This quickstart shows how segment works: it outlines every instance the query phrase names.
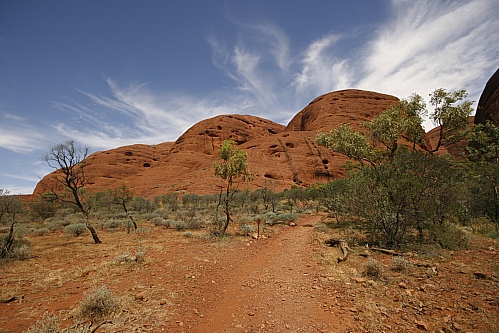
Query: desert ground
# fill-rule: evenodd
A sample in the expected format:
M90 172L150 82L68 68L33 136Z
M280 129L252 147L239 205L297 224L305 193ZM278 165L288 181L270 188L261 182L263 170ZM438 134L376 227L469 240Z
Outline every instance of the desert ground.
M326 246L323 241L330 238L346 237L341 230L325 227L326 216L320 214L304 215L291 225L264 226L261 238L236 236L232 230L227 237L209 238L207 230L184 232L144 223L139 231L129 234L124 230L98 232L104 244L93 244L90 235L71 237L61 232L38 236L28 236L31 246L31 257L25 260L3 263L0 272L0 333L24 332L45 314L59 315L61 327L91 324L78 317L79 303L96 288L107 286L118 301L119 307L106 317L93 324L105 322L96 332L339 332L499 332L499 244L498 240L471 235L470 249L455 251L426 249L416 252L404 252L402 257L373 250L364 244L349 244L354 252L343 263L336 260L343 255L339 248ZM379 271L369 272L368 265L374 262ZM143 254L143 261L133 260L137 253Z

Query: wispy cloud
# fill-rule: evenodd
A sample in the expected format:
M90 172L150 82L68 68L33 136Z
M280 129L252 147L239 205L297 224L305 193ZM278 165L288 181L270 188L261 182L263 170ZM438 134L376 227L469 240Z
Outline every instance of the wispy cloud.
M312 99L327 92L341 89L356 88L391 94L404 99L416 92L427 98L429 93L439 88L468 90L471 99L477 100L487 80L497 67L497 57L499 53L499 4L496 0L450 1L424 1L393 0L390 4L391 15L387 21L361 36L334 31L313 41L305 48L292 54L289 41L277 28L270 26L260 29L250 26L244 27L252 32L252 38L239 37L237 46L231 50L215 39L211 38L215 64L229 76L240 90L253 98L251 104L270 113L270 118L277 121L285 119L284 113L289 112L291 117ZM356 57L346 57L340 48L354 40L367 40L364 44L357 44ZM274 63L274 67L269 72L268 63ZM276 45L272 52L265 46ZM426 122L427 129L431 128L431 124ZM287 64L280 67L277 63Z
M175 93L154 93L144 84L121 86L115 81L110 78L105 78L109 91L106 95L80 91L91 103L90 107L74 101L60 102L53 102L52 106L74 114L80 119L77 126L66 122L59 122L52 125L56 132L65 137L72 138L85 145L98 149L112 148L134 143L155 144L161 142L176 140L184 131L197 122L219 114L234 113L232 105L226 101L222 103L216 99L202 98Z
M213 52L213 65L224 75L231 79L233 84L217 89L203 96L194 96L187 92L156 91L146 84L127 84L104 77L108 88L106 92L79 91L83 99L52 102L52 106L65 111L74 118L70 121L61 121L51 126L61 136L74 139L97 149L105 149L133 143L155 143L174 140L196 122L219 114L242 113L264 117L284 124L315 97L333 90L356 88L377 91L404 98L415 92L425 97L436 88L467 89L472 99L477 99L487 79L496 69L499 50L499 20L495 14L499 11L499 3L494 0L424 1L393 0L390 4L391 16L387 21L358 37L339 31L332 31L300 48L280 28L270 24L244 24L233 19L237 37L233 44L213 34L208 40ZM47 140L39 130L15 127L22 126L23 120L10 118L16 126L0 125L0 146L19 152L28 151L39 142ZM356 41L356 57L347 57L341 48ZM22 137L18 135L20 129L29 134Z
M496 14L499 9L499 4L493 0L459 1L408 1L398 0L392 2L393 10L393 19L387 24L379 28L365 50L361 78L357 86L369 88L376 87L382 91L404 97L414 92L428 93L436 88L444 87L450 89L467 89L475 96L482 89L485 82L492 73L490 69L497 65L497 56L499 52L499 20ZM478 82L482 83L477 87Z
M24 123L20 123L16 121L0 122L0 148L2 148L17 153L26 154L35 151L41 147L39 146L49 142L49 133L33 125Z
M351 72L348 65L348 59L342 59L335 56L334 50L331 50L341 38L339 35L331 34L315 41L311 43L299 59L299 64L302 70L294 76L291 86L299 92L305 91L317 94L331 91L350 86L351 82Z

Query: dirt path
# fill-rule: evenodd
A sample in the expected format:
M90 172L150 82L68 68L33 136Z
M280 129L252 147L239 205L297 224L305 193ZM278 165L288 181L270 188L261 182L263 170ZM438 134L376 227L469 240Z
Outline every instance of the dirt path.
M314 266L318 265L313 248L313 226L321 217L313 216L305 220L299 221L297 226L283 228L276 237L263 239L246 244L246 249L240 248L233 253L225 255L225 260L235 260L239 259L237 263L225 262L219 273L225 274L212 277L222 280L204 291L204 295L214 295L210 301L197 308L198 320L191 323L190 328L179 327L178 332L338 332L343 330L340 320L333 312L324 310L322 300L327 292L321 285L321 281Z
M120 310L112 315L112 323L99 329L99 333L123 332L214 333L233 332L237 333L316 332L332 333L371 332L375 333L431 331L460 332L497 332L499 304L499 266L498 259L499 245L496 240L478 238L468 250L431 253L405 253L405 269L395 269L394 257L370 250L369 258L377 261L381 270L379 277L371 279L362 274L368 258L353 255L345 262L337 264L340 249L325 247L324 239L341 236L319 224L322 216L310 215L299 219L296 226L275 226L266 230L267 238L257 240L232 236L216 240L206 238L206 230L184 233L156 226L148 226L148 232L133 234L123 232L102 232L103 243L97 246L85 238L72 239L63 233L31 238L34 256L24 261L16 261L2 267L0 274L0 300L16 296L19 300L0 304L0 333L21 333L48 312L60 316L60 327L69 327L80 321L76 316L80 300L95 287L108 286L120 302ZM126 253L134 254L143 246L146 250L144 263L115 261ZM358 253L367 251L364 247L355 249Z

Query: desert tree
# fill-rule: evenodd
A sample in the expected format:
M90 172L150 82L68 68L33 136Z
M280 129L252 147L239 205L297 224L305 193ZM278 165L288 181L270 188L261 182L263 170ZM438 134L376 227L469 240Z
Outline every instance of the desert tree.
M408 98L403 100L384 111L370 121L362 124L366 131L354 131L349 124L343 124L328 133L319 133L315 139L319 144L327 147L333 151L341 153L357 162L370 165L374 167L380 163L392 159L399 146L400 140L405 139L415 151L417 147L430 154L436 153L446 141L455 141L462 138L462 134L468 125L468 118L472 111L473 102L466 99L468 93L464 90L460 90L448 92L444 89L436 89L430 96L430 101L433 111L429 112L423 98L419 94L414 94ZM423 137L425 133L422 125L424 117L428 115L434 125L439 127L437 143L435 147L430 147Z
M316 138L317 142L335 152L344 154L356 163L350 165L350 172L347 186L329 186L326 192L340 190L327 203L338 213L344 214L349 217L355 216L367 223L371 234L378 234L391 246L399 245L411 229L417 230L421 240L424 229L437 236L445 221L460 208L452 205L460 200L451 195L460 192L450 190L461 185L460 175L451 160L434 155L444 143L462 138L461 134L467 126L472 103L466 100L467 93L461 90L452 92L437 88L430 96L430 103L434 110L429 113L421 96L415 94L384 111L370 121L363 124L365 131L355 131L346 123L327 133L319 133ZM435 124L439 126L438 141L435 147L431 147L424 139L422 124L423 119L427 114ZM457 177L446 177L454 174Z
M136 230L138 227L135 221L129 211L127 205L133 200L134 196L132 191L125 185L121 185L116 188L112 190L113 203L117 204L123 208L124 212ZM130 228L127 228L128 232L130 232Z
M253 180L253 176L248 169L248 164L247 153L243 150L235 146L235 142L231 140L224 140L219 151L219 157L223 160L220 162L214 162L214 167L215 175L225 181L225 186L221 188L219 198L223 200L226 218L225 222L215 233L224 235L231 220L230 211L230 204L239 183L249 180ZM222 198L222 192L225 192L225 196Z
M469 120L469 116L473 111L472 106L474 102L466 99L468 95L465 90L459 90L448 92L444 89L440 88L435 90L430 96L431 105L434 107L434 111L430 113L430 118L435 126L439 126L439 133L437 145L432 149L426 149L430 153L436 153L444 142L445 141L457 141L463 138L463 134L468 126Z
M43 159L50 167L56 170L55 175L55 180L63 189L63 191L58 191L54 188L49 189L42 196L44 200L65 202L75 205L80 212L85 216L86 227L90 232L95 243L101 243L96 231L90 223L91 200L87 200L85 188L89 183L89 176L87 173L87 159L89 152L89 148L77 145L74 140L69 140L63 143L53 146Z
M6 258L11 251L12 247L14 243L14 230L16 222L16 215L21 212L24 207L23 203L17 196L11 195L9 190L4 189L0 189L0 222L4 216L10 215L10 226L8 235L5 237L4 242L0 251L0 258Z
M467 137L468 142L465 148L465 156L472 162L470 166L470 174L469 189L472 195L469 196L470 204L472 213L486 215L495 225L496 233L499 233L499 127L488 121L484 124L477 124L468 132Z

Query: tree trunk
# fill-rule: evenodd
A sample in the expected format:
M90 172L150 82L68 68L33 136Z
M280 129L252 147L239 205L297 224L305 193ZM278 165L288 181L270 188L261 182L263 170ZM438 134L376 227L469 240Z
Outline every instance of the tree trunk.
M133 225L135 230L138 228L138 227L132 216L130 215L126 206L126 204L123 200L122 205L124 210L126 214L131 221Z
M86 226L89 231L90 231L93 238L95 244L98 244L102 243L99 238L96 231L95 230L91 225L89 221L89 215L90 214L86 213Z
M230 216L229 205L229 201L228 196L225 200L225 205L226 221L223 227L222 234L225 234L226 231L230 222Z
M94 228L87 222L86 225L87 229L90 231L93 238L95 244L99 244L102 243L99 238Z
M13 237L15 221L13 221L10 227L9 235L7 237L0 253L0 258L6 258L10 252L14 241L14 235Z

